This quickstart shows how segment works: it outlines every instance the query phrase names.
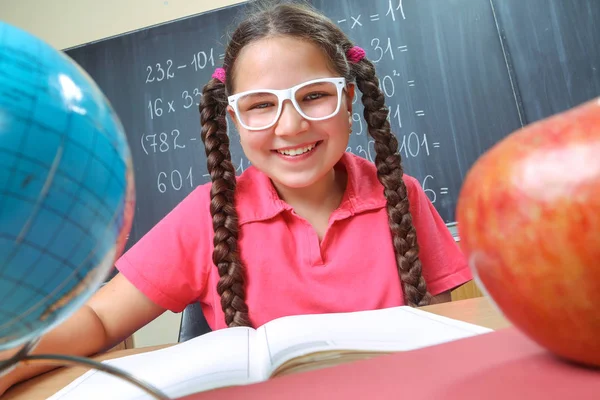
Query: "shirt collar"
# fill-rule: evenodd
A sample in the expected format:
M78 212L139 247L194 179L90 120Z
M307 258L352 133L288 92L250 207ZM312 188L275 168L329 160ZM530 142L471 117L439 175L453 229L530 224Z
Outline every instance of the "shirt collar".
M286 210L292 210L291 206L280 198L268 176L253 166L249 166L237 179L235 199L239 225L254 222L267 220ZM383 192L383 187L377 177L377 173L374 164L363 158L351 153L345 152L335 168L342 168L346 170L348 177L348 183L341 204L336 212L349 216L359 213L382 208L387 204Z

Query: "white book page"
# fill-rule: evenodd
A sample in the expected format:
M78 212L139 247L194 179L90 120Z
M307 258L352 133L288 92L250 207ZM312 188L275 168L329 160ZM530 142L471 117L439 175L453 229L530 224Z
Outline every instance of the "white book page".
M119 368L132 374L137 378L149 383L171 397L175 398L220 387L239 385L256 382L260 379L256 374L257 368L252 366L250 360L249 343L253 341L256 331L243 327L214 331L171 347L110 360L104 362ZM97 370L90 370L47 400L147 400L155 399L129 382Z
M405 306L377 310L343 313L293 316L280 318L269 322L257 330L258 337L263 340L268 360L262 362L268 363L271 371L289 359L317 351L336 350L397 351L407 351L493 331L487 328L440 316L410 307Z

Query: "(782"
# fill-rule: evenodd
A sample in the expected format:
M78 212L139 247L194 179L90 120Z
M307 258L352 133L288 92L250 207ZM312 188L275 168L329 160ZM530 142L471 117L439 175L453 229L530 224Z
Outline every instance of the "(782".
M149 155L149 151L147 150L147 146L145 142L149 142L149 147L151 148L151 152L155 153L159 152L164 153L172 149L182 149L186 147L185 144L177 143L181 132L177 129L173 129L170 133L170 135L165 132L162 132L158 134L147 134L141 136L141 145L146 155ZM169 139L169 135L172 139L172 143Z

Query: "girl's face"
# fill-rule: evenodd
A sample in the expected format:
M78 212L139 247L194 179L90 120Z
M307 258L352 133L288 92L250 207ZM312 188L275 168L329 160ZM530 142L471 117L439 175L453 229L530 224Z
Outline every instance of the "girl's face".
M273 126L258 130L249 130L242 126L241 121L253 126L264 126L275 117L278 103L272 95L252 95L237 100L239 116L230 105L228 111L234 122L240 135L243 151L251 163L271 178L276 184L291 188L307 188L322 179L340 159L347 148L352 121L352 99L354 95L354 85L346 85L340 93L340 107L338 112L329 118L317 121L305 119L288 99L283 102L281 114ZM240 53L236 61L233 94L238 94L246 91L267 89L274 90L287 89L315 79L339 77L340 74L331 69L324 54L312 43L288 37L274 37L257 41L245 47ZM305 113L313 117L332 113L338 100L335 83L320 83L299 90L294 98Z

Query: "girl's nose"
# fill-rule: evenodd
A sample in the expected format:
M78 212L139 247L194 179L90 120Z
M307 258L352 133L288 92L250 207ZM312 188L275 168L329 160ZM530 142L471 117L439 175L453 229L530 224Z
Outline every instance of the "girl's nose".
M290 101L285 101L282 106L282 112L275 126L274 133L279 136L294 135L307 130L308 128L308 121L306 121Z

